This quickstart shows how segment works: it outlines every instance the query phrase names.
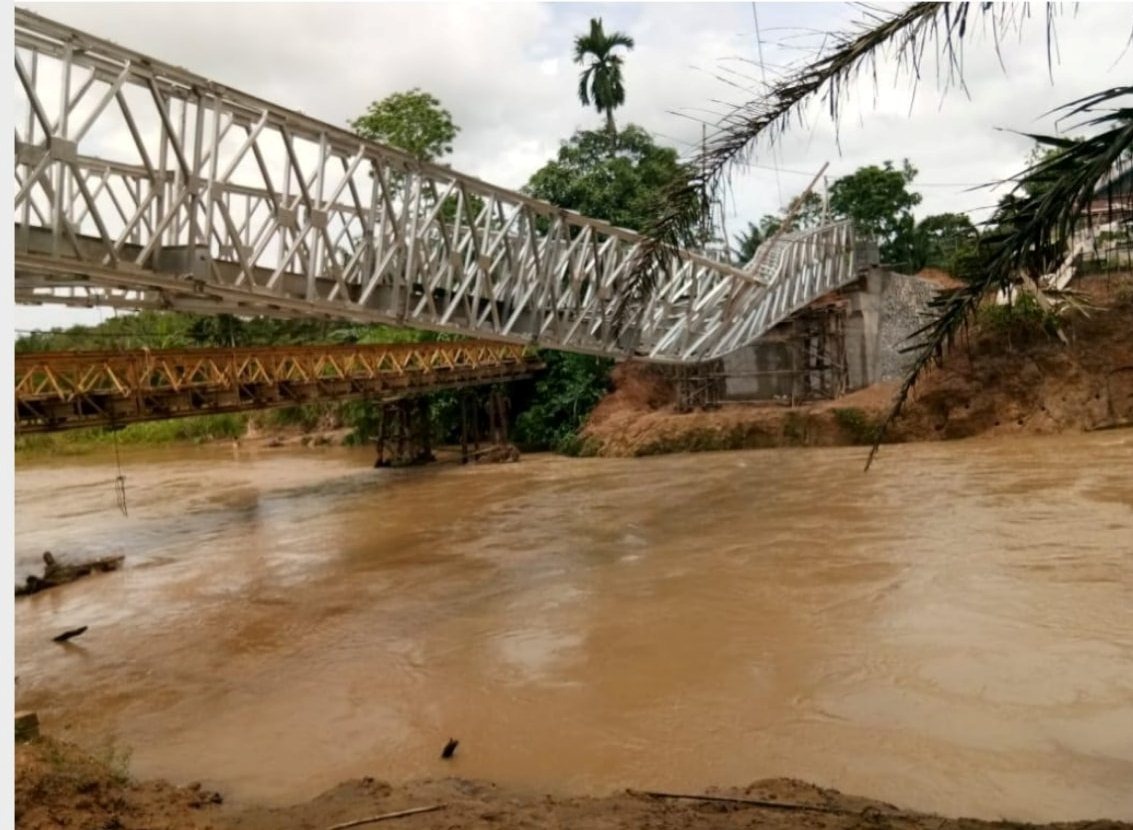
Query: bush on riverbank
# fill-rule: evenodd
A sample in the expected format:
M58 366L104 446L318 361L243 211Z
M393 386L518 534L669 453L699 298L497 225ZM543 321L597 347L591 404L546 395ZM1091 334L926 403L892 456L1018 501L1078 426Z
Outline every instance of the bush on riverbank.
M133 424L115 431L104 428L93 428L17 436L15 446L16 452L71 455L88 452L116 443L123 445L156 445L178 442L201 443L212 440L238 438L246 433L249 415L241 413L227 414L195 416L169 420Z
M920 441L962 438L985 434L1021 433L1045 434L1133 424L1133 276L1081 280L1078 286L1095 308L1089 316L1075 315L1060 322L1069 344L1049 334L1049 314L1035 303L1021 302L1012 307L988 307L966 341L948 354L943 365L927 372L906 410L887 434L886 441ZM614 372L615 391L599 404L582 431L579 442L585 453L607 456L637 456L676 452L792 446L871 445L889 408L897 384L877 385L837 399L793 408L771 404L726 404L718 410L676 413L674 390L647 364L620 364Z

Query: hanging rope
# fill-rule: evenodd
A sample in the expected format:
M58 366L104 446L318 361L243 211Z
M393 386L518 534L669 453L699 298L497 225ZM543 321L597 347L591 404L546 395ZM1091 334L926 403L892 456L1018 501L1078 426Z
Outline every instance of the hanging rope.
M119 449L118 433L115 429L113 433L116 468L117 475L114 480L117 506L124 516L128 517L127 501L126 497L125 480L122 470Z

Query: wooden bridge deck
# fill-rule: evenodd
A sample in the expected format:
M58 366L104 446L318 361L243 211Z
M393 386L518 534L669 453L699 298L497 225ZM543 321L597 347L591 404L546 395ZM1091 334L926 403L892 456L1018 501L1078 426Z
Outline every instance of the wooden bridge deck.
M95 426L115 426L187 416L275 408L315 402L363 399L390 401L446 389L512 381L529 377L543 367L530 348L512 344L466 341L387 345L338 345L121 351L89 351L22 353L15 356L15 420L17 433L45 432Z

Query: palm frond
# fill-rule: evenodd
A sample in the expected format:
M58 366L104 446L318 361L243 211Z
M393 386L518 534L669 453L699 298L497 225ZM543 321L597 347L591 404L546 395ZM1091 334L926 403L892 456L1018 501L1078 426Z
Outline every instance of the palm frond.
M689 163L690 177L672 187L667 203L644 233L650 238L641 248L628 277L634 296L647 299L657 282L654 266L677 248L689 215L699 211L698 223L706 220L735 166L747 162L757 139L779 135L810 101L820 97L837 125L843 100L863 68L872 67L876 84L877 57L887 49L897 54L899 72L909 72L915 84L920 80L925 51L931 43L938 51L947 68L942 79L945 84L963 84L961 43L971 32L969 17L974 11L990 19L997 52L1000 35L1021 24L1028 14L1027 4L917 2L898 13L880 13L867 8L866 19L851 32L830 35L831 45L822 56L771 84L766 94L738 107L722 119L701 152ZM1050 4L1045 6L1048 37L1052 36L1052 22L1060 7ZM631 310L628 304L618 311L623 315ZM620 326L628 321L615 317Z
M580 74L578 91L579 99L583 106L589 106L590 102L589 85L592 74L594 73L595 67L591 66Z
M607 41L609 48L620 46L626 47L628 49L633 49L635 45L634 39L630 36L622 32L613 32L608 36Z
M585 35L576 36L574 43L575 47L575 63L581 63L587 55L593 55L600 63L608 59L613 49L619 46L629 49L633 49L635 45L633 38L622 32L604 33L601 18L591 18L590 23L590 31Z
M1133 87L1114 87L1060 107L1063 117L1090 115L1074 129L1095 130L1088 138L1076 142L1053 136L1029 135L1038 142L1061 150L1037 162L1017 176L1010 221L983 235L980 244L985 252L985 270L960 291L940 297L932 304L933 319L909 338L921 338L906 350L919 352L905 377L880 428L866 464L867 470L879 450L882 439L902 410L920 376L943 352L965 322L969 321L990 291L1009 288L1034 252L1053 249L1060 241L1069 239L1081 226L1094 220L1088 208L1096 198L1113 199L1107 184L1133 166L1133 106L1110 106L1133 95Z
M898 74L910 74L914 88L921 80L925 54L931 46L938 59L938 81L945 86L964 86L961 44L973 34L972 20L977 13L987 24L981 33L990 34L997 56L1005 34L1022 27L1031 14L1028 4L956 3L919 2L897 13L867 12L866 20L850 33L835 35L824 55L772 83L766 95L736 108L721 120L703 150L685 167L689 175L673 186L650 226L627 275L630 291L613 313L616 330L624 330L634 313L643 312L661 271L694 226L708 216L736 166L745 162L758 139L775 139L810 102L820 98L837 126L844 99L861 73L871 68L875 85L879 55L896 52ZM868 470L883 438L927 367L940 357L991 290L1009 286L1022 266L1073 233L1091 215L1085 209L1133 152L1133 110L1112 104L1131 93L1129 87L1114 87L1066 104L1058 110L1062 118L1088 117L1078 128L1091 131L1091 137L1081 143L1050 136L1030 136L1062 151L1038 162L1017 177L1010 221L985 235L980 244L987 257L985 271L962 289L940 296L932 303L931 320L913 335L915 358L884 421L866 465ZM1044 6L1048 65L1053 63L1054 21L1062 8L1049 3Z

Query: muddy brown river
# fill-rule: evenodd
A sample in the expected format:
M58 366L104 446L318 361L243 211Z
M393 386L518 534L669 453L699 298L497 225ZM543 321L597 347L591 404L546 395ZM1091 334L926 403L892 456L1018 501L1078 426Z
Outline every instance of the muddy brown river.
M16 474L16 575L38 571L40 554L127 555L125 568L16 602L17 704L38 711L45 730L95 750L128 749L134 775L204 782L237 801L296 802L353 776L404 779L455 774L545 791L604 794L626 786L687 791L784 775L943 814L1042 820L1133 817L1133 430L1080 436L894 447L865 475L861 449L756 451L625 460L580 460L530 455L517 465L373 471L371 450L204 447L125 452L129 516L116 510L111 455L19 463ZM72 644L54 645L52 635L83 624L91 629ZM452 763L437 758L450 735L461 741Z

